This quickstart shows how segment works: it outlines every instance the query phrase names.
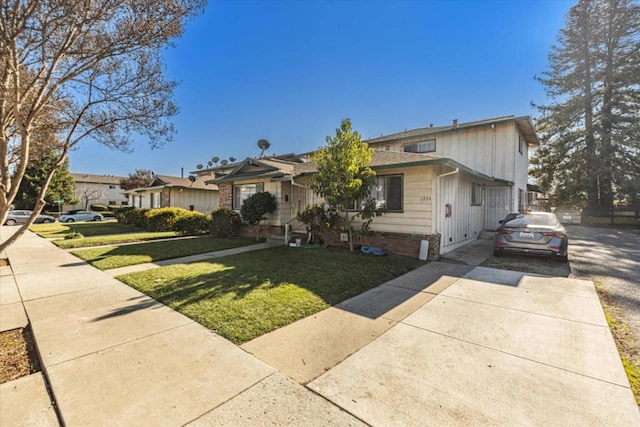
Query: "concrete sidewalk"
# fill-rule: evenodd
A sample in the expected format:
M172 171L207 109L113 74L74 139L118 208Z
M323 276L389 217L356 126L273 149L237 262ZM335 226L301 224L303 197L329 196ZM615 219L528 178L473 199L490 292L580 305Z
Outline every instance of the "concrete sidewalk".
M640 425L640 415L592 283L562 278L539 277L457 263L434 262L321 312L237 347L191 320L127 286L29 232L6 251L12 266L0 269L1 325L31 324L43 365L43 372L0 386L0 425L101 425L424 425ZM475 242L473 264L490 255L487 244ZM47 395L45 380L52 391Z

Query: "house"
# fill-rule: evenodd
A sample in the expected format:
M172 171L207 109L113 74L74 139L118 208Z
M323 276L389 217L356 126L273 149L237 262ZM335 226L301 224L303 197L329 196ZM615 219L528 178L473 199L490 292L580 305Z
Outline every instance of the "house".
M421 240L429 240L431 256L446 253L477 238L482 230L495 229L499 221L509 212L526 210L528 168L528 149L540 145L529 117L508 116L461 124L456 121L447 126L419 128L367 140L374 151L370 167L376 171L377 184L371 195L386 204L387 213L373 220L371 234L360 241L364 244L380 246L393 252L417 256ZM268 191L277 196L278 209L265 223L277 229L288 225L295 229L301 226L295 222L295 214L307 206L323 202L307 186L316 166L302 157L289 156L254 159L247 159L227 173L206 181L219 185L220 206L238 210L243 200L258 191Z
M129 205L138 208L144 208L151 209L165 207L180 207L185 209L197 211L205 213L209 213L218 208L218 186L214 184L207 184L204 180L192 175L188 178L176 177L164 175L155 175L153 181L147 186L128 190L124 192L128 197Z
M78 173L70 173L75 182L76 186L75 198L80 202L73 205L65 204L64 209L66 210L90 208L90 205L97 204L115 206L128 206L128 199L124 194L120 186L120 180L126 178L121 176Z

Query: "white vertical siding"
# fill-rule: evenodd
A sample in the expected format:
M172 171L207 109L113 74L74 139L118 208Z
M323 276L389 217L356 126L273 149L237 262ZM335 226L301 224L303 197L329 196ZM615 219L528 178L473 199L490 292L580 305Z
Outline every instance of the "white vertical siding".
M170 205L173 207L178 207L186 209L190 209L190 206L193 206L194 210L200 212L208 214L219 207L218 191L201 191L190 189L186 189L170 188Z

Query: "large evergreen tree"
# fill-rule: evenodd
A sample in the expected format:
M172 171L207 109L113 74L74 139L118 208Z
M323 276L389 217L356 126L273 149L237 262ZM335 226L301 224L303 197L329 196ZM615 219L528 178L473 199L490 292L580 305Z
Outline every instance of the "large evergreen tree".
M44 182L51 169L53 168L58 158L58 154L54 152L50 152L31 159L31 160L26 170L14 202L16 208L33 210L39 197ZM48 186L44 198L46 205L46 209L57 208L54 200L64 200L64 204L76 204L75 193L76 187L75 182L69 171L69 162L67 158L63 163L53 174L51 181Z
M532 173L543 187L553 190L556 203L579 204L585 203L594 206L611 206L615 197L635 202L640 201L638 159L640 144L640 9L636 0L580 0L568 13L565 24L558 37L558 44L553 46L549 58L549 70L537 79L544 85L551 104L538 106L541 114L537 121L537 129L541 136L541 147L532 159Z

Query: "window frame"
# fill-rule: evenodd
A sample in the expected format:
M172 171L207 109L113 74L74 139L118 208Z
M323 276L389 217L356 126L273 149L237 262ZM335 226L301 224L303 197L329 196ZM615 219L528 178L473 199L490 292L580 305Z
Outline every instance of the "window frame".
M375 177L376 181L375 188L371 188L369 197L373 198L377 201L380 200L376 197L373 197L372 193L377 192L378 183L378 179L380 178L384 179L383 190L384 194L383 194L385 205L386 212L393 213L404 213L404 174L390 174L388 175L376 175ZM390 178L400 178L400 209L389 209L386 205L386 200L388 199L387 192L388 186L386 181ZM348 211L352 211L356 212L361 211L362 202L355 201L349 206Z
M472 183L471 192L471 206L483 206L484 202L484 189L482 184L474 183ZM477 200L477 199L479 195L479 200Z
M233 184L232 189L232 210L240 210L244 200L252 195L257 193L264 192L264 182L250 182L252 183L238 184ZM236 188L243 186L250 186L252 185L256 187L256 191L248 195L243 199L242 199L240 194L239 206L236 206Z
M437 148L437 143L435 138L431 138L433 139L422 140L424 141L419 141L411 143L404 144L402 147L402 151L404 152L411 153L419 153L417 154L426 153L432 153L436 152ZM432 150L428 149L421 152L419 148L420 144L425 144L433 142L433 148ZM406 148L411 146L415 146L417 150L413 151L407 151Z

